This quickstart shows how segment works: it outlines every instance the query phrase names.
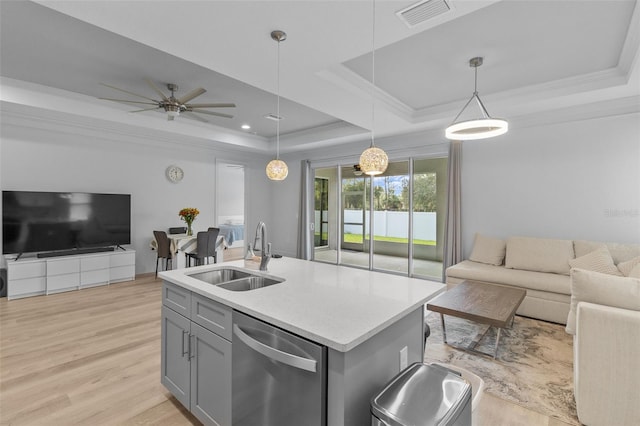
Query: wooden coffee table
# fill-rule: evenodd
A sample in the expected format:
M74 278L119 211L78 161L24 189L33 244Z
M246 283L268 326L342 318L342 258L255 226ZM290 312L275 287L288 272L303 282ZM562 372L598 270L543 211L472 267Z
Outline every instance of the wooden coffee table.
M518 288L484 283L470 280L466 280L428 302L427 309L431 311L440 313L442 325L444 343L455 348L491 356L496 358L502 329L513 325L515 313L526 295L526 291ZM481 333L466 347L447 343L444 315L448 315L488 325L487 329ZM474 349L484 337L492 326L497 328L495 347L493 355Z

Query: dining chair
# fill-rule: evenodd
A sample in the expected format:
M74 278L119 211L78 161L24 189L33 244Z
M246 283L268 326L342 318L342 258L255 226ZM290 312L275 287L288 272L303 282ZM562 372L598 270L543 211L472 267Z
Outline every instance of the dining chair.
M214 258L214 263L217 263L217 251L216 249L217 241L220 231L220 229L216 227L210 227L208 228L209 236L209 241L208 256Z
M199 231L196 236L196 249L191 252L185 253L186 266L191 267L192 260L195 260L195 266L198 266L204 264L206 258L208 264L207 252L208 254L209 238L209 231Z
M169 234L186 234L187 230L187 227L170 227L168 230Z
M168 265L170 261L173 268L172 260L172 256L170 248L170 243L166 231L153 231L156 242L157 247L156 248L157 255L156 262L156 270L155 275L157 279L158 271L158 266L160 259L164 259L164 270L168 270Z

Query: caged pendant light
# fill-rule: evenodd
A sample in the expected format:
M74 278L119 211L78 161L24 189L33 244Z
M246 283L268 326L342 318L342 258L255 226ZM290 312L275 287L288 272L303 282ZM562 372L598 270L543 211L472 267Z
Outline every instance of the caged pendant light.
M279 159L279 121L282 119L280 115L280 42L285 41L287 36L285 32L278 30L271 31L271 38L278 43L277 58L277 98L276 127L276 158L268 163L266 167L266 172L268 179L276 181L282 181L288 176L288 167L285 162Z
M447 139L456 140L473 140L489 138L501 135L508 131L508 123L505 119L493 118L491 117L478 95L477 86L477 68L483 64L483 57L475 57L469 60L469 66L474 68L475 78L473 95L453 121L451 125L446 128L445 135ZM457 121L470 104L475 99L483 117L464 121Z
M368 148L361 154L359 163L361 171L370 176L380 175L386 171L388 164L388 157L385 151L375 146L374 143L375 136L374 132L375 116L375 15L375 0L373 0L372 15L372 85L371 138L370 148Z

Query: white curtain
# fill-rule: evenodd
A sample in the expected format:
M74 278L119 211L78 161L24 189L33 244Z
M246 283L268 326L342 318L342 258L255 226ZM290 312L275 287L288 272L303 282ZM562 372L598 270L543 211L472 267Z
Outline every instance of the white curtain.
M447 209L447 213L445 227L445 236L443 266L443 283L446 277L445 272L447 267L454 265L462 261L461 214L461 164L462 148L461 141L451 141L449 150L448 165Z
M310 214L312 211L311 204L313 191L310 162L304 159L301 163L301 178L300 199L298 221L298 232L297 255L298 259L311 260L312 243L313 239L311 224Z

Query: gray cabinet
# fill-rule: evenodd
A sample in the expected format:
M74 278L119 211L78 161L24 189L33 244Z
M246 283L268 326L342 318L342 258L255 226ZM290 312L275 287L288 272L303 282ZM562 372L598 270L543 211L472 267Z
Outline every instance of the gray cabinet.
M225 306L167 282L163 286L161 369L161 382L170 392L204 424L224 426L231 425L231 365L232 343L226 338L226 320L231 318L231 309Z
M232 343L192 322L191 327L192 342L191 377L191 412L201 421L206 424L231 425L231 360Z
M187 409L190 405L190 370L189 347L190 329L191 321L179 314L164 306L162 308L162 322L161 327L162 331L161 368L162 373L161 380L162 383Z

